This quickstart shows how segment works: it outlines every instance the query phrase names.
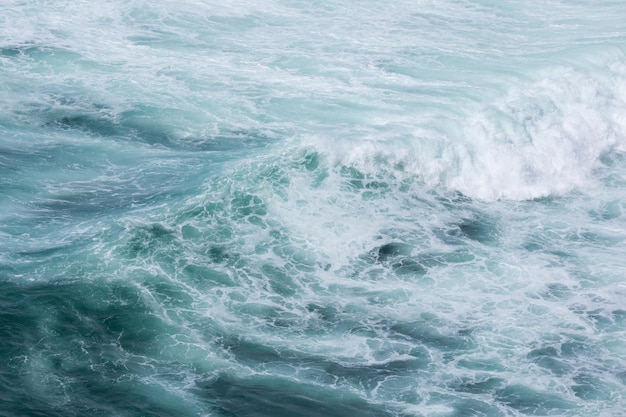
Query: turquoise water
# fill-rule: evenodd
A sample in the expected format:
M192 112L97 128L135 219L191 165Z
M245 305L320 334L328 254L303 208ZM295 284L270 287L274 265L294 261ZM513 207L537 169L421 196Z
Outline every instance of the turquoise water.
M626 406L626 5L618 1L528 0L317 1L233 2L112 0L107 2L4 0L0 10L0 416L377 416L621 416Z

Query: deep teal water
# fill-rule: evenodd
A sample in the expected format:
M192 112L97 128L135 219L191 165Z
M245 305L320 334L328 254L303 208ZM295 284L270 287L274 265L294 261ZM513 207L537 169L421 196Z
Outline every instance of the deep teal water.
M626 3L615 1L422 1L376 2L309 1L229 2L111 0L107 2L8 0L0 4L0 416L402 416L621 416L626 405L626 11Z

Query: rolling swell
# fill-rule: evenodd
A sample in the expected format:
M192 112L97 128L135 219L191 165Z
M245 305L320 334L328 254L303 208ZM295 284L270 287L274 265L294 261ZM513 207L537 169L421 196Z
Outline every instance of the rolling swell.
M500 1L374 2L233 1L228 3L115 0L87 6L81 1L5 0L0 10L0 194L0 416L321 416L427 416L620 415L626 406L624 339L626 328L623 284L626 198L624 5L617 2Z

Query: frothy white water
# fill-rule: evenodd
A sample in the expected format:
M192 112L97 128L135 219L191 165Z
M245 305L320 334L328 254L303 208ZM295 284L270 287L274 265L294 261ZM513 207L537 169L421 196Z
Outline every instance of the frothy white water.
M25 398L54 399L55 409L81 414L89 405L119 415L180 412L185 415L323 414L333 416L615 414L624 409L624 300L623 273L626 107L625 6L614 2L530 1L521 3L477 1L324 2L288 1L218 3L131 0L103 2L6 1L0 19L0 106L0 184L11 200L0 204L3 291L13 297L0 317L10 328L7 354L13 375L23 375L36 394L12 393L17 411ZM26 306L27 317L11 316Z
M329 143L339 163L354 164L361 169L376 169L380 162L397 167L433 186L440 186L482 199L525 199L563 193L593 184L589 177L602 154L624 147L624 123L625 58L618 25L609 33L600 28L610 22L611 4L598 4L591 15L583 6L550 1L539 14L531 3L512 8L469 2L405 2L387 8L375 3L348 8L332 2L322 6L273 2L263 7L242 1L223 6L191 3L147 5L140 2L100 4L97 8L82 2L63 3L46 9L36 2L6 6L2 47L19 58L1 57L11 74L2 107L18 109L23 122L37 123L38 108L53 108L48 120L76 110L118 123L133 118L135 125L147 122L184 142L217 134L224 129L273 132Z
M467 105L457 117L446 119L446 126L430 125L420 121L419 109L416 113L414 131L392 139L387 142L375 136L400 135L387 132L371 133L364 138L337 145L335 139L329 139L325 149L334 155L338 163L355 166L366 172L375 173L379 170L389 170L401 176L415 175L428 185L459 191L468 196L487 200L502 199L523 200L567 193L575 189L596 186L592 171L599 167L601 157L611 151L624 151L626 132L626 104L623 93L626 87L624 56L620 50L612 49L601 58L589 57L586 68L561 67L540 71L533 75L534 80L525 80L509 88L506 94L484 103Z

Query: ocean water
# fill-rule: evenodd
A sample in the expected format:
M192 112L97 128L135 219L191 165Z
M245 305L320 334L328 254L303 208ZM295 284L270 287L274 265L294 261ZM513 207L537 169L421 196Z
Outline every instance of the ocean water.
M626 408L626 2L614 0L414 0L410 1L280 0L253 1L159 0L3 0L0 4L0 416L212 416L398 417L421 416L623 416Z

